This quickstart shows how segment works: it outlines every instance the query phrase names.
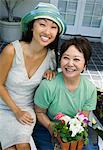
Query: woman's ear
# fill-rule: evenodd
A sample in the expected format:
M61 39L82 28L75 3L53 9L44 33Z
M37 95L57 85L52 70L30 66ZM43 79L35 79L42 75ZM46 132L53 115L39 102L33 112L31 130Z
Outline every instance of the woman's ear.
M81 73L83 73L87 68L87 66L85 64L84 67Z

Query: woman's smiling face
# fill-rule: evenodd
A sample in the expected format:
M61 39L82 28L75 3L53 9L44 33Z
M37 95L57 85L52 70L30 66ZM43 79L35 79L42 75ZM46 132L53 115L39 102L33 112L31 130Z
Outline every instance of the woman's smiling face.
M43 46L46 46L54 41L56 37L58 32L58 28L57 24L52 21L48 19L39 19L35 20L35 21L33 25L33 30L32 28L33 32L33 39L39 44Z
M82 53L73 45L71 45L63 54L61 58L60 65L61 63L61 68L64 76L67 78L76 77L80 76L80 74L84 69L85 65L85 61L83 53Z

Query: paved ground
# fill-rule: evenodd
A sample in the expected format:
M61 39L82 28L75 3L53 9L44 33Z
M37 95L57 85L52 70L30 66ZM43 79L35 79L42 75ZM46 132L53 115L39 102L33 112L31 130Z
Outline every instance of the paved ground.
M88 67L84 74L99 88L103 89L103 44L101 43L91 43L92 45L93 50L91 59L90 59Z

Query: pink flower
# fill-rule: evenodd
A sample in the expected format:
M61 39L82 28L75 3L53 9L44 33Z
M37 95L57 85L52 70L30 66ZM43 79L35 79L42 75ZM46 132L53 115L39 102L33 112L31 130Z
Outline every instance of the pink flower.
M57 114L54 118L54 119L59 120L61 120L59 119L65 115L60 112L58 113Z
M84 125L85 127L89 122L88 117L86 117L82 112L78 112L80 113L77 113L76 118L80 120L80 123L81 121Z
M88 124L90 122L86 116L83 121L85 123L83 124Z

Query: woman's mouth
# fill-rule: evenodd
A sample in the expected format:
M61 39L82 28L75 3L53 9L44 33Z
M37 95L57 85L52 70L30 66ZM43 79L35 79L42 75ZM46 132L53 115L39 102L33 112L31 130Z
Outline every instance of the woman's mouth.
M48 42L49 38L46 36L41 36L41 40L44 42Z

